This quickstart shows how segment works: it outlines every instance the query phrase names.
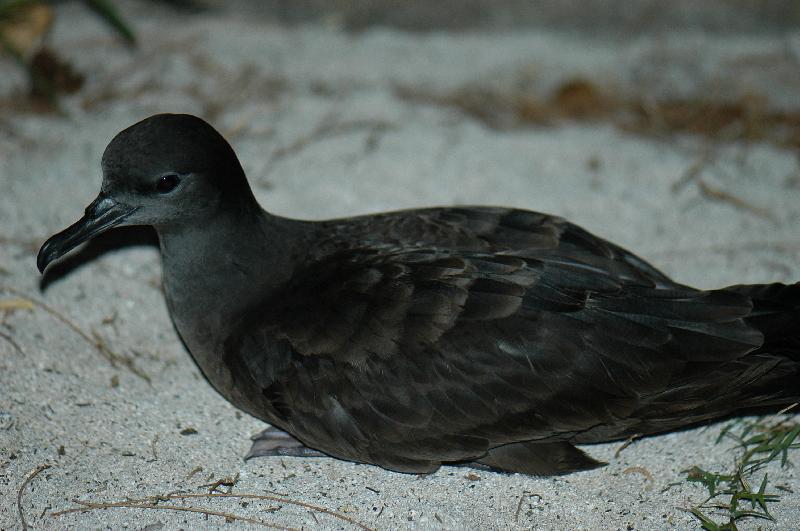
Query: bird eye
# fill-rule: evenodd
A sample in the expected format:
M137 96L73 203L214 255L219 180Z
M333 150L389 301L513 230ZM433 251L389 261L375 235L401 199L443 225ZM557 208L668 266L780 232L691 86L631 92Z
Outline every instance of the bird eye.
M161 176L158 180L156 184L156 189L159 193L164 194L170 192L175 189L180 182L179 176L173 173Z

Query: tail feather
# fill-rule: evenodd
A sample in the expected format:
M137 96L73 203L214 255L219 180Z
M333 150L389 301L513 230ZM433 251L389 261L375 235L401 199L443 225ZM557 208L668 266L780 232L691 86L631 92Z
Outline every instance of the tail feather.
M732 286L725 289L751 298L753 305L753 309L746 321L761 331L764 336L764 344L758 351L775 355L785 356L793 360L800 361L800 283L789 285L778 283L769 284Z
M761 342L756 341L752 350L748 352L735 351L736 357L726 360L703 360L693 363L661 392L642 402L629 418L639 420L622 426L599 426L577 435L570 441L580 443L595 442L638 434L649 434L666 431L755 408L768 408L781 407L800 401L800 283L791 285L777 284L732 286L719 291L749 298L753 308L743 319L763 337Z

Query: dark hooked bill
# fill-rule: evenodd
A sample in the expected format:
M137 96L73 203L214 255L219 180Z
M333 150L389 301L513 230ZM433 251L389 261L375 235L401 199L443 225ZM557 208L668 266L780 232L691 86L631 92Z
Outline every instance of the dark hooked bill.
M54 261L63 256L80 244L105 231L119 224L138 208L117 201L101 193L85 210L84 216L71 226L49 238L40 248L37 258L37 266L41 274Z

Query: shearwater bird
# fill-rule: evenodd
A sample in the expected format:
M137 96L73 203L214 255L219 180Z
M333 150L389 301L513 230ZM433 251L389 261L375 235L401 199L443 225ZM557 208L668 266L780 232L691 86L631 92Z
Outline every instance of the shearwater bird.
M162 114L148 118L118 133L102 155L102 190L77 223L47 240L37 256L40 271L85 240L118 225L152 225L158 233L163 264L163 284L168 307L178 333L211 385L232 404L272 425L254 441L251 455L326 455L403 472L430 473L446 462L540 475L589 469L602 464L574 446L666 431L759 406L777 406L800 400L800 284L740 285L706 292L678 284L638 257L558 217L522 210L488 207L427 208L316 222L277 217L260 209L232 147L208 124L195 116Z

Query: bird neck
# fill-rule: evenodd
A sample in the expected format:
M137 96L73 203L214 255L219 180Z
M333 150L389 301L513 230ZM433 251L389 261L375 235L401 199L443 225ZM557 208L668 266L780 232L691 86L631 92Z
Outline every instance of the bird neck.
M222 214L205 223L158 229L162 257L164 290L171 316L182 337L194 355L204 345L213 345L221 338L210 335L223 335L236 321L242 309L256 303L290 278L298 245L302 245L303 222L273 216L260 209L256 210L237 210Z

